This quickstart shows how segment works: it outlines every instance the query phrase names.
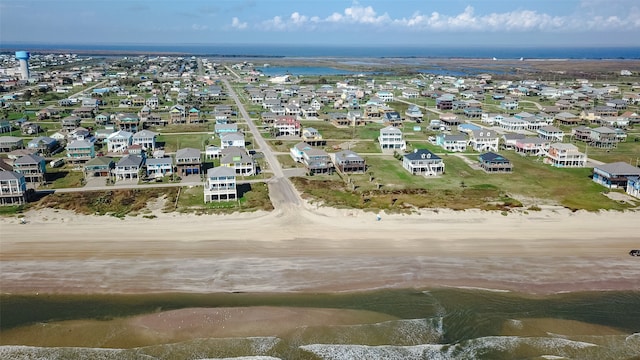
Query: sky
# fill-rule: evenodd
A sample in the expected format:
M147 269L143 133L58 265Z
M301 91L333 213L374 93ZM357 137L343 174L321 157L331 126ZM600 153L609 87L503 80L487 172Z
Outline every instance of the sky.
M102 0L0 0L0 44L36 43L41 44L221 44L360 45L384 45L516 46L640 46L640 0L364 0L352 1L328 0Z

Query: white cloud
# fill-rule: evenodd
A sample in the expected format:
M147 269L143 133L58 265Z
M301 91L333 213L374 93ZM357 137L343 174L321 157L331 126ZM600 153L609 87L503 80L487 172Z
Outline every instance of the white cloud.
M427 14L417 11L409 17L392 18L388 13L378 14L372 6L362 6L356 3L340 12L334 12L327 16L303 14L297 11L287 16L277 16L257 24L256 27L270 31L305 30L315 30L322 24L332 25L332 29L346 25L350 26L357 25L372 28L403 29L416 31L489 32L564 31L617 31L640 30L640 7L624 0L629 6L614 13L609 9L606 14L593 12L594 4L601 4L600 0L584 0L576 9L575 14L560 16L524 9L506 12L497 12L479 15L471 5L458 14L450 15L434 12Z
M208 28L210 27L206 25L194 24L196 23L192 24L191 29L197 31L202 31L210 29Z
M234 28L242 30L242 29L246 29L248 25L247 22L241 22L238 17L233 17L232 20L231 27Z

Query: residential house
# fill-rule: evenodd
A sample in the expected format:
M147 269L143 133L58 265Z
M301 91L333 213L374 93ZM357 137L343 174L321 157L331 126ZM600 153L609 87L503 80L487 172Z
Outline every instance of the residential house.
M236 174L233 168L224 166L220 167L210 168L207 171L204 189L204 202L206 203L216 201L228 201L237 199Z
M525 156L544 156L549 149L551 142L540 138L531 138L527 137L523 139L516 140L515 151L519 154Z
M406 143L403 137L401 130L392 126L388 126L381 129L378 139L381 149L406 150Z
M175 105L170 108L169 112L169 116L170 122L174 124L179 123L184 123L186 118L186 111L184 107L180 105Z
M502 135L502 141L503 139L502 148L505 150L513 150L516 148L516 144L518 140L522 140L526 138L526 135L522 134L508 133Z
M27 203L27 186L25 176L19 172L11 171L0 171L0 205L4 206L17 205L21 205Z
M631 176L627 178L627 182L626 193L630 195L639 199L640 199L640 177L635 176Z
M149 178L160 178L169 175L173 174L173 161L171 157L160 157L158 158L149 158L145 160L146 170L146 176Z
M105 156L99 156L87 161L84 165L84 172L86 176L99 177L106 177L110 175L115 167L115 163L113 158Z
M45 136L40 136L30 140L27 144L27 148L34 150L38 154L45 156L51 156L54 151L59 147L59 142L51 137Z
M193 148L181 148L183 149L178 149L175 155L175 161L177 173L181 175L179 176L201 174L201 155L200 150Z
M313 146L322 146L326 145L326 141L325 139L324 141L322 136L318 130L312 127L307 127L309 128L304 128L302 132L302 140L307 143Z
M137 115L130 113L120 113L116 115L116 119L115 124L118 129L130 132L137 132L141 128L140 123L140 119Z
M116 181L123 180L130 180L139 178L139 174L141 170L144 163L144 159L142 156L134 155L126 155L117 162L113 171Z
M567 143L554 143L551 144L545 159L545 163L550 164L555 167L586 167L587 158L586 154L579 152L578 148L575 145Z
M445 170L445 165L441 158L426 149L415 149L413 152L403 155L403 167L413 175L436 176L444 174Z
M34 154L27 154L16 159L13 164L13 170L25 176L25 181L29 183L42 183L45 181L46 167L46 162L44 158Z
M565 112L560 112L555 115L554 119L560 124L569 126L578 124L580 122L580 118L576 115L571 113ZM545 112L549 112L550 111L545 110Z
M334 112L336 113L330 113L329 116L331 122L336 126L349 126L353 124L350 120L347 114L339 112Z
M238 125L234 123L232 124L215 124L215 128L214 129L215 133L221 136L225 134L234 133L238 132Z
M72 115L66 117L61 120L62 128L62 129L67 131L71 131L80 126L81 122L81 118L77 116Z
M514 117L508 117L502 118L499 122L499 126L503 129L509 131L517 132L521 132L527 129L529 123L525 120Z
M485 151L498 151L499 147L499 138L498 134L494 131L489 130L485 129L479 130L473 130L468 134L470 135L469 144L474 151L482 152Z
M201 121L200 114L200 110L194 107L192 107L188 112L188 123L198 123Z
M156 138L158 134L152 131L148 130L141 130L132 135L132 145L140 145L145 151L152 152L156 147Z
M511 173L513 168L512 164L509 160L498 154L491 152L487 152L479 156L480 167L488 173Z
M376 94L377 97L383 102L393 102L394 100L394 95L392 92L388 91L378 91Z
M121 153L125 151L131 144L132 146L133 133L123 130L119 130L109 135L106 140L107 144L107 151L110 153Z
M82 119L89 119L94 117L95 108L91 107L83 107L85 106L72 110L72 114L81 118Z
M462 121L455 114L451 113L444 113L439 115L439 119L443 125L451 127L456 126L462 123Z
M234 147L245 148L246 144L245 143L245 139L244 135L240 133L234 132L235 133L231 133L223 134L221 137L221 149L224 149L230 147Z
M403 120L398 112L394 111L385 111L383 115L383 122L388 125L398 127L402 125Z
M409 121L421 122L423 118L424 115L418 106L414 105L410 105L407 109L405 113Z
M590 138L589 145L593 147L600 148L615 148L617 145L617 134L615 130L607 127L598 127L590 130Z
M617 162L601 165L596 165L593 170L592 180L595 182L609 188L619 188L626 189L628 184L628 179L640 176L640 168L631 165L625 162Z
M467 143L468 145L468 140L466 136L461 134L460 135L442 134L438 134L436 137L436 144L442 147L443 149L454 152L462 152L466 151Z
M329 155L326 151L314 148L305 143L299 143L291 149L292 157L296 156L300 156L300 160L298 160L304 164L308 174L314 174L333 173L333 164ZM293 153L297 151L297 154Z
M76 164L85 163L94 158L95 156L95 148L94 143L86 140L74 140L67 144L66 148L67 156L67 160L71 163Z
M420 94L420 93L418 90L414 89L403 89L401 95L404 98L411 99L415 99L419 98Z
M12 125L11 125L9 121L5 120L0 120L0 133L7 133L13 131Z
M97 125L105 125L109 123L110 121L110 116L106 114L99 114L95 116L95 121Z
M159 105L159 98L155 95L154 95L147 99L146 100L145 104L152 109L157 109Z
M571 129L571 138L574 140L584 142L589 142L591 139L591 128L581 125L582 126L575 127Z
M222 155L222 150L219 146L213 145L207 145L205 149L205 159L209 159L207 160L218 158Z
M564 132L558 128L554 126L549 125L540 128L537 131L539 137L546 140L552 141L563 142Z
M291 116L281 116L275 121L273 130L275 136L301 136L301 126L300 121Z
M24 140L21 138L14 136L0 136L0 152L11 152L11 151L24 148Z
M222 150L222 153L220 161L220 167L228 167L234 169L235 175L246 176L251 176L256 174L256 165L254 159L247 153L246 149L237 147L229 147Z
M298 162L302 162L304 151L312 148L312 146L304 142L300 142L296 144L291 148L290 149L290 155L294 161Z
M356 153L350 150L345 150L335 153L333 162L335 166L340 172L345 173L364 173L366 170L366 161L360 156Z
M514 99L506 98L505 99L501 101L499 107L504 110L510 111L517 110L519 105L518 99Z

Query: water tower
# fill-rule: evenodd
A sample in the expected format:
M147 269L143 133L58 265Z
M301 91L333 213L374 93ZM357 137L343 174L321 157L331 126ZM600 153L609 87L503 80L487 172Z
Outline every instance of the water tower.
M28 80L30 75L29 73L29 69L28 60L30 57L30 53L26 51L16 51L15 54L16 59L19 60L21 77L24 80Z

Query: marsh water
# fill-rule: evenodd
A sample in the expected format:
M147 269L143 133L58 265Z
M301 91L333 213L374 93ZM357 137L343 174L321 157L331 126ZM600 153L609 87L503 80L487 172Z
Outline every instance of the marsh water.
M259 359L489 359L544 359L557 358L580 359L640 359L640 291L579 292L541 296L482 289L438 288L434 289L390 289L352 293L293 293L263 294L257 293L108 295L1 295L0 359L194 359L240 357ZM255 307L337 310L331 316L340 317L340 311L358 311L349 324L323 319L323 325L308 325L301 317L299 325L285 331L271 331L269 326L255 334L248 330L235 336L211 337L195 334L190 338L170 331L158 338L118 330L127 319L144 314L160 314L174 310L192 308L233 308L250 309Z

